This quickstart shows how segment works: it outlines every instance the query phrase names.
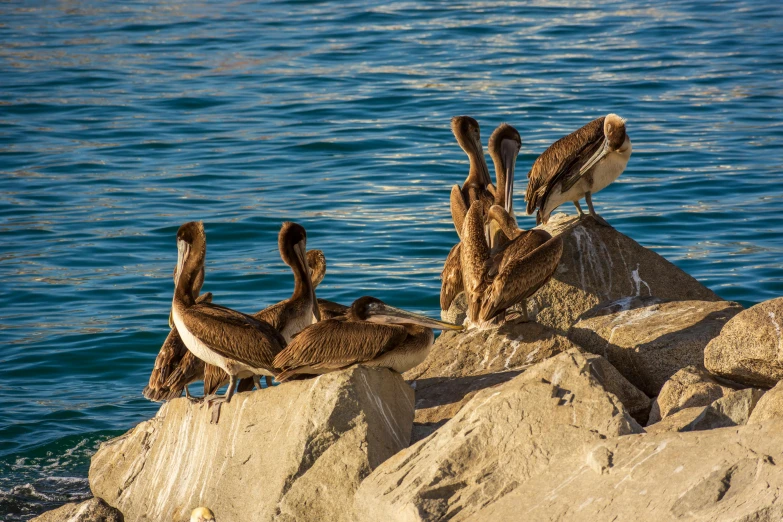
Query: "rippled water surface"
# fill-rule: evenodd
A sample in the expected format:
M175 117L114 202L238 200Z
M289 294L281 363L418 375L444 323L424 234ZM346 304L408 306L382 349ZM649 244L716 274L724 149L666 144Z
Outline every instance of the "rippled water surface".
M517 126L524 140L517 166L516 208L520 208L529 164L555 139L610 111L626 117L635 151L622 178L595 198L597 208L616 228L667 257L722 296L747 305L783 294L783 110L783 3L763 1L683 2L449 2L434 2L22 2L0 3L0 369L0 519L17 520L87 494L86 469L96 444L153 415L158 408L140 395L167 328L177 227L187 220L203 219L209 239L206 288L222 304L251 312L288 295L292 281L276 250L276 234L282 220L297 220L308 229L308 246L325 250L330 268L318 295L345 302L369 293L400 306L437 315L440 267L455 238L448 207L449 188L464 179L468 162L449 131L449 118L469 113L482 123L484 140L502 120Z

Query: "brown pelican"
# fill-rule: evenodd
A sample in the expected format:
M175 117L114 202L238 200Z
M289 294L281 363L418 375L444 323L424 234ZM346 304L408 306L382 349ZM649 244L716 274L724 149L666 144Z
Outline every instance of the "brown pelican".
M387 367L401 373L421 363L426 357L434 340L433 329L462 330L461 326L435 320L392 307L373 297L363 297L353 302L348 314L340 318L325 320L306 328L281 352L275 357L274 365L282 371L275 378L281 382L299 374L320 374L345 368L358 363L376 367Z
M578 200L584 197L588 206L590 215L602 225L609 226L607 222L595 212L592 202L592 194L597 193L618 178L624 170L632 152L631 142L626 132L625 121L614 113L593 121L574 132L558 140L543 152L535 162L528 175L529 181L526 194L527 214L531 214L537 209L536 218L537 224L547 223L551 212L564 202L570 201L574 203L580 218L584 216Z
M157 402L172 399L181 396L182 388L171 389L166 383L186 353L187 349L175 329L172 328L157 355L148 383L142 392L145 398ZM205 301L211 303L212 293L206 293L199 297L199 293L203 285L204 279L204 271L202 268L197 275L193 285L193 293L192 298L197 302ZM174 282L176 287L176 265L174 271ZM168 320L171 326L171 315Z
M204 381L204 396L215 394L220 387L229 382L229 376L220 368L203 362L187 350L176 329L172 328L156 360L155 369L150 378L150 384L144 389L144 397L154 401L170 400L179 397L184 389L186 396L194 402L202 399L190 396L188 385L193 382ZM310 269L313 287L317 287L323 279L326 271L326 261L322 250L307 250L307 263ZM236 391L250 391L253 387L255 379L241 379ZM208 299L211 303L212 293L205 293L196 302ZM260 314L285 302L283 301L264 310ZM267 386L271 386L271 377L266 376Z
M505 210L505 218L515 222L513 211L513 196L514 174L516 159L521 147L521 137L515 128L507 124L503 123L494 130L488 142L488 150L494 164L496 176L496 191L494 204ZM489 242L492 249L501 246L511 238L505 234L490 219L489 226Z
M144 397L154 402L166 401L179 397L184 389L187 396L191 398L186 386L188 383L203 379L204 369L204 363L190 354L181 339L176 328L171 328L156 358L153 370L150 376L148 385L143 390ZM212 301L212 293L206 293L196 298L196 303ZM187 371L188 375L183 382L182 371Z
M504 313L506 309L518 303L523 305L523 318L527 320L526 300L550 279L558 265L562 252L562 237L552 238L546 231L534 230L525 232L508 228L504 232L513 238L501 247L491 250L487 244L484 232L485 218L480 204L473 204L469 210L465 220L461 260L464 286L468 302L468 318L475 323L484 323ZM494 205L490 210L491 215L495 212L505 213L505 209Z
M491 183L481 141L479 125L475 119L467 116L456 116L451 119L451 129L459 145L468 156L470 163L469 173L462 186L454 185L451 192L450 203L452 217L457 233L461 236L464 217L473 201L482 200L488 207L494 201L495 188Z
M494 203L502 207L512 216L514 174L516 159L521 147L521 138L517 130L510 125L503 123L494 130L489 139L488 146L488 151L493 161L496 175L496 190Z
M286 264L292 269L294 276L294 290L291 297L254 314L254 317L272 325L283 337L288 342L296 334L306 327L320 320L320 312L306 257L306 231L301 225L291 222L285 222L281 227L278 238L278 245L281 257Z
M196 357L225 371L229 376L229 385L224 397L207 397L209 404L219 404L212 420L216 421L219 414L219 405L230 400L235 390L238 378L266 375L273 376L276 372L272 363L274 356L285 347L285 340L272 326L251 316L211 303L196 303L192 296L192 289L198 272L203 268L206 251L206 238L202 222L190 222L181 226L177 234L178 259L177 268L177 281L172 306L172 319L185 345Z
M496 176L496 185L494 189L494 203L506 210L505 218L513 221L513 229L517 228L512 212L514 171L517 155L521 146L521 139L518 132L510 125L503 123L495 129L490 137L488 145L489 152L494 164ZM446 259L441 276L442 283L440 298L441 310L448 310L454 298L464 290L461 266L461 246L458 242L451 250ZM462 194L456 187L452 190L452 216L461 236L464 217L470 202L463 206L460 202L465 203L465 199L460 200L458 196ZM485 226L491 248L499 247L510 239L502 234L497 225L490 221L489 226ZM470 135L474 122L477 134L478 125L475 120L465 117L457 121L456 128L468 128L460 132L460 136ZM485 192L482 203L488 206ZM459 211L457 217L454 211L456 207ZM472 173L474 160L471 156ZM471 184L467 180L463 187ZM464 137L460 144L467 141ZM483 152L480 159L483 161Z

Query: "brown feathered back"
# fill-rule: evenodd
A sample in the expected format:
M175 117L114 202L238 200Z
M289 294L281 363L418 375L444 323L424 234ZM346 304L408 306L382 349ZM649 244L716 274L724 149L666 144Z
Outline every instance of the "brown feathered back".
M541 209L545 206L548 193L556 183L562 179L563 175L570 172L569 168L577 158L582 157L588 149L594 147L596 143L601 143L604 137L604 116L596 119L574 132L558 140L549 147L537 158L527 176L529 180L525 198L527 202L526 212L529 216L537 208Z

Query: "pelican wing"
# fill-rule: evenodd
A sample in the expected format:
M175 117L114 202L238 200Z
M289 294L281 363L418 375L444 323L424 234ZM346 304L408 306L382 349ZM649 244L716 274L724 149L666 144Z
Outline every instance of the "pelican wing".
M442 283L440 297L441 310L448 310L455 297L464 290L463 283L461 265L460 261L461 243L457 243L451 250L446 259L441 275Z
M489 320L508 308L530 297L552 277L559 263L563 249L562 236L556 236L531 252L511 260L495 278L492 283L487 289L479 316L480 320L485 321Z
M566 191L565 186L571 187L579 178L580 167L602 146L604 138L603 128L605 116L592 121L576 131L556 141L537 158L527 176L529 180L525 198L527 202L526 212L531 215L536 208L543 208L549 193L556 184L562 181L561 190Z
M254 318L267 323L277 330L282 330L283 326L284 314L288 300L284 300L268 307L253 315Z
M180 396L184 388L191 383L200 380L204 378L206 364L189 351L187 351L180 361L176 368L166 381L166 385L176 397Z
M350 308L350 307L334 302L319 298L317 300L322 319L330 319L340 317L346 315Z
M212 304L197 304L188 308L181 318L189 331L213 351L227 358L241 362L255 368L272 369L272 361L275 355L285 347L285 341L276 329L267 323L231 309Z
M154 401L161 401L170 399L173 392L167 384L167 381L176 370L182 359L189 352L182 341L176 329L176 328L170 330L156 358L150 377L148 384L143 391L144 398ZM180 387L175 396L179 396L183 390Z
M458 185L453 185L450 197L450 207L453 223L459 237L461 237L464 219L468 209L465 199Z
M281 352L274 358L274 366L284 371L285 375L278 378L279 380L296 373L297 369L308 367L315 370L337 370L354 364L372 360L399 345L408 336L403 326L372 323L364 321L351 321L343 319L331 319L316 323L306 328Z
M205 364L203 374L204 396L217 393L218 389L225 383L229 381L229 376L225 371L218 367L210 364Z
M504 270L507 265L514 260L525 256L529 253L546 243L552 236L544 230L534 229L522 233L513 240L499 248L491 250L489 259L484 263L487 270L487 277L491 279Z
M460 249L460 261L464 288L468 305L468 317L474 322L477 318L478 312L485 287L485 263L489 256L490 251L486 242L482 203L478 201L472 204L469 210L464 223L462 245Z
M170 400L180 395L183 387L169 382L173 374L178 371L184 357L189 353L177 330L171 329L156 358L149 382L142 392L147 399L154 401ZM196 303L211 302L212 294L208 292L198 297Z

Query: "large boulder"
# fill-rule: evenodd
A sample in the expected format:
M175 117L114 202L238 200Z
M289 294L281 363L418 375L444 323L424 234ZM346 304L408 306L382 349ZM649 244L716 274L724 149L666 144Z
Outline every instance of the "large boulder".
M670 415L682 409L701 406L708 406L718 399L734 391L737 386L731 386L724 381L720 382L702 367L696 366L688 366L676 372L663 386L651 409L648 424L653 424Z
M776 385L778 381L783 380L783 297L760 303L738 314L728 322L718 336L709 343L704 352L704 365L712 372L738 382L768 388Z
M504 384L480 391L449 421L431 435L386 461L364 480L356 495L355 520L415 521L449 519L465 520L484 505L504 496L546 469L552 458L561 453L570 453L586 444L596 443L603 439L642 431L614 395L608 393L593 376L587 360L576 350L570 350L534 366Z
M783 420L783 381L780 381L775 387L768 391L759 399L748 420L748 424L760 424L768 421L772 419L778 419Z
M389 457L409 445L413 416L413 391L398 374L388 370L357 367L307 380L290 382L273 388L235 395L231 402L223 405L219 424L210 424L210 411L183 398L165 404L155 417L118 438L104 443L93 458L88 476L93 493L122 511L127 520L185 520L193 508L205 504L215 513L217 520L291 521L350 520L351 513L346 508L363 478Z
M68 503L56 509L48 511L31 520L31 522L124 522L125 520L122 513L99 498L93 498L80 503Z
M780 421L760 425L681 433L661 433L619 437L573 448L572 453L562 452L542 473L521 484L513 491L481 510L472 520L539 521L659 520L772 522L783 519L783 449L780 441L783 425Z
M452 417L480 390L506 381L519 374L521 370L561 352L576 347L568 339L546 327L535 323L509 322L501 326L482 329L475 328L464 332L445 332L436 340L428 357L423 363L405 373L404 377L416 388L416 410L414 432L414 441L418 440Z
M564 240L564 248L560 264L553 278L530 299L528 309L536 321L564 334L580 315L602 302L615 300L628 296L655 296L663 299L680 300L719 301L719 297L690 276L656 253L644 247L615 229L598 225L592 218L580 219L560 213L553 216L547 225L540 227L555 235L561 235ZM464 318L465 299L455 302L443 316L452 319Z
M651 397L656 396L667 380L679 370L687 366L702 366L705 346L716 336L727 321L742 310L740 304L724 301L667 301L652 297L629 297L600 305L582 315L579 321L569 330L568 337L587 351L604 356L632 383Z

